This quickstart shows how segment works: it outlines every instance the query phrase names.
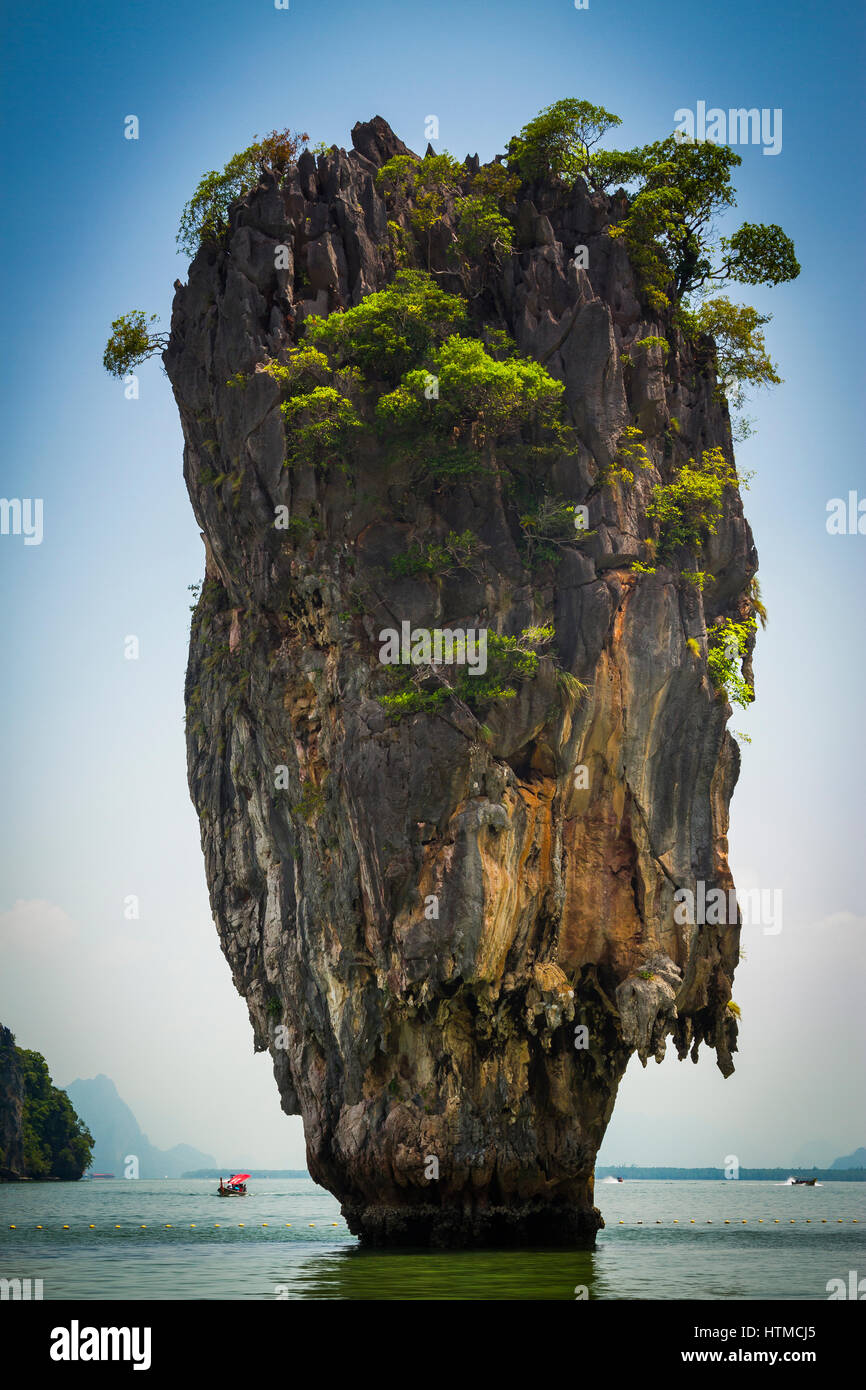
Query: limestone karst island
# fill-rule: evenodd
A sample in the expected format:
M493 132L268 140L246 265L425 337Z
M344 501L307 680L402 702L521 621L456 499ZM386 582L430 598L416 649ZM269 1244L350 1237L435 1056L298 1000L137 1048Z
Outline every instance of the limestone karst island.
M256 1049L270 1051L283 1111L303 1116L310 1175L339 1198L350 1229L369 1245L592 1244L602 1220L592 1201L594 1164L627 1062L712 1049L726 1077L736 1050L739 911L677 912L684 899L734 903L726 837L740 754L728 727L733 705L753 700L752 650L764 613L734 453L745 389L779 380L760 331L767 318L724 293L733 285L780 284L800 272L790 240L776 224L745 223L728 238L711 235L714 214L732 206L737 155L727 146L668 135L641 149L612 149L617 115L572 97L543 110L489 163L409 150L381 116L354 125L350 149L310 147L307 135L274 131L204 178L185 209L179 238L192 257L186 283L177 282L169 330L141 309L114 321L104 364L118 376L160 351L183 424L185 478L207 558L192 621L186 688L188 770L219 941L250 1014Z

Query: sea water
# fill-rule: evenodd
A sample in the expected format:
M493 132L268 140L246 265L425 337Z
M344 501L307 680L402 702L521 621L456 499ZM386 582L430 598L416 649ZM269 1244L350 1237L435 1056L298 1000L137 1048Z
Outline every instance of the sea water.
M0 1279L41 1279L44 1300L251 1299L522 1300L734 1299L827 1300L834 1280L866 1277L866 1183L831 1182L812 1188L757 1181L632 1181L596 1184L596 1202L606 1222L593 1252L536 1249L447 1252L364 1251L348 1230L335 1200L310 1180L250 1180L246 1198L218 1199L215 1180L117 1180L0 1185Z

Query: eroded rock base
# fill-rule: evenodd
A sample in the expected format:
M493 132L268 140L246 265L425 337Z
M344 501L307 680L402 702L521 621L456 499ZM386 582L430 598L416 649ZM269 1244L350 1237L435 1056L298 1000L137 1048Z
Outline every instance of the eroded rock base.
M473 1248L488 1247L560 1247L585 1250L594 1248L597 1231L605 1225L600 1213L594 1206L578 1207L536 1201L510 1205L498 1205L466 1210L456 1206L343 1205L342 1211L350 1230L367 1247Z

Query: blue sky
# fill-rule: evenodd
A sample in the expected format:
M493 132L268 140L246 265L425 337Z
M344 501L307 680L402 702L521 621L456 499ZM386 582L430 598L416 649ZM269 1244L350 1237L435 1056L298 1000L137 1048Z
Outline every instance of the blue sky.
M202 578L203 551L181 477L182 438L170 389L157 361L140 369L141 398L131 402L100 366L110 320L133 306L159 313L167 327L174 279L187 273L174 241L180 210L202 174L269 129L288 125L348 147L353 123L381 113L411 147L423 151L425 117L439 116L439 148L491 158L539 108L567 95L599 102L623 117L618 143L632 145L668 134L680 107L781 107L784 143L778 157L743 147L736 220L779 222L794 239L804 272L793 285L741 294L775 316L766 336L785 383L751 405L759 432L737 452L740 468L756 470L746 502L758 545L770 627L758 637L756 706L731 721L751 736L732 807L731 856L738 885L784 889L784 932L751 941L734 990L744 1016L737 1076L725 1083L707 1062L629 1070L602 1157L640 1162L790 1162L810 1142L828 1159L865 1141L847 1098L861 1056L856 971L863 966L862 791L864 783L862 594L866 536L828 536L825 503L854 489L865 496L859 327L863 320L862 7L736 1L715 7L594 0L584 12L564 0L357 4L294 0L285 12L262 0L96 3L60 6L5 5L0 111L7 210L2 232L4 496L44 498L44 543L0 536L7 655L2 750L5 789L0 830L0 1018L46 1055L57 1079L108 1072L156 1144L189 1141L219 1156L237 1152L237 1133L248 1136L252 1161L292 1166L304 1161L300 1122L281 1116L267 1058L251 1056L251 1033L211 925L196 823L186 792L182 708L190 584ZM126 635L140 638L140 660L122 659ZM123 919L127 894L141 898L140 920ZM140 140L122 138L126 115L139 116Z

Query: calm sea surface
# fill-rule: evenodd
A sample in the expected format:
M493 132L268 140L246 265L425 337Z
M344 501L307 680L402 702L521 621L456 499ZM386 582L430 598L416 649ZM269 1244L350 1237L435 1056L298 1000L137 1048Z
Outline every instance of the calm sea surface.
M250 1180L247 1198L221 1200L214 1195L216 1180L116 1181L0 1186L0 1277L42 1278L45 1299L346 1299L573 1300L580 1285L595 1299L827 1299L826 1281L866 1271L866 1184L829 1182L813 1189L746 1181L634 1181L596 1184L596 1201L607 1223L592 1253L541 1250L428 1253L363 1252L345 1226L335 1199L308 1180Z

